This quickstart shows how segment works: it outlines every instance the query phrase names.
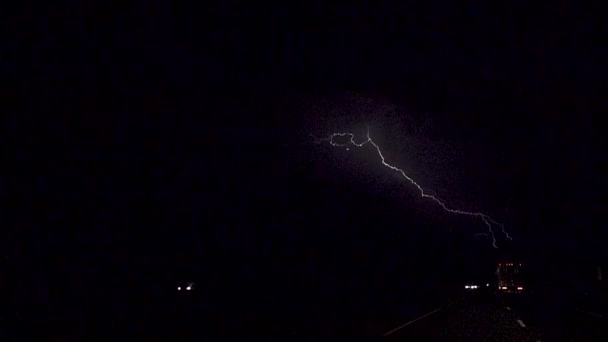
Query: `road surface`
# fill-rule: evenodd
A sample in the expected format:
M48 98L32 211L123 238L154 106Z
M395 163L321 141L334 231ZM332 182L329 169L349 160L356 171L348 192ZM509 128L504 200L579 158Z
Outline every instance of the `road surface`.
M391 329L387 330L383 335L401 337L411 340L444 341L608 341L608 317L601 313L587 311L577 306L576 301L567 306L561 302L557 305L549 304L538 296L528 295L512 296L478 295L467 295L457 302L437 308L415 318L407 320Z
M345 301L342 310L334 309L339 306L331 303L314 310L300 307L290 310L286 305L275 309L274 313L266 314L275 303L245 302L242 297L231 306L224 300L217 300L213 297L180 292L178 296L168 298L164 304L160 301L137 301L138 310L132 310L117 316L116 311L103 313L96 309L95 315L86 316L75 310L72 316L55 317L53 322L44 321L63 338L76 331L95 331L96 336L109 335L122 336L126 335L167 338L215 335L277 336L304 337L338 340L382 336L401 338L414 341L608 341L608 306L599 305L601 301L593 299L563 300L564 296L555 294L547 295L531 294L508 296L501 296L490 293L472 293L450 297L450 302L442 305L439 299L434 306L422 297L407 297L389 308L385 305L380 308L357 306Z

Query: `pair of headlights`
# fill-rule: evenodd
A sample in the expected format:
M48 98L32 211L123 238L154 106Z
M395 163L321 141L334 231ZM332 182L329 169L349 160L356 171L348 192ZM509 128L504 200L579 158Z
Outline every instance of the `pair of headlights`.
M177 288L178 291L184 290L189 291L194 289L194 283L190 282L192 283L188 283L185 287L179 286Z

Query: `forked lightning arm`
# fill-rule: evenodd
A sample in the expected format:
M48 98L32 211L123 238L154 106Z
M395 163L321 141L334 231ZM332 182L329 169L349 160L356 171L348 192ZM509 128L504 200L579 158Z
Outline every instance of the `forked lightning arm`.
M386 162L385 158L379 146L371 139L368 126L367 131L367 139L360 143L355 142L353 133L332 133L328 138L317 139L317 143L325 141L335 147L344 147L348 148L349 146L362 147L368 143L374 147L381 159L382 164L386 167L401 174L404 178L417 188L423 198L427 198L432 200L441 206L445 211L456 214L472 216L480 218L485 223L488 228L488 233L492 240L493 247L497 249L493 226L499 226L508 240L513 240L505 230L504 225L496 221L486 214L479 212L464 211L464 210L450 208L444 203L436 197L424 191L425 190L401 169ZM345 143L338 143L334 141L334 137L347 137L350 139Z

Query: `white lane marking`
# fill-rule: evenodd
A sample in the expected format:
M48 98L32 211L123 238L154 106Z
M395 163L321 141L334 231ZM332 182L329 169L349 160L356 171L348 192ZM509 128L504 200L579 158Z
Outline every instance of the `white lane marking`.
M588 312L576 309L580 312L583 313L597 317L608 319L608 316L605 316L598 314L590 312Z
M526 326L522 320L518 319L517 321L521 327L525 328Z
M510 311L512 309L510 307L506 307L506 309Z
M443 308L439 308L437 309L432 311L426 314L408 322L386 333L382 336L387 336L409 325L415 322L441 310Z

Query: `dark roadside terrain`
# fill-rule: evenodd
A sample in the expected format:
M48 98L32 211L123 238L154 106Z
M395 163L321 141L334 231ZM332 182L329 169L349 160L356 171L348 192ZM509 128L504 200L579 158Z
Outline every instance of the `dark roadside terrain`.
M232 187L222 182L204 181L205 188L218 196L192 203L163 190L161 185L151 185L138 173L126 181L106 166L89 165L105 176L86 180L77 175L89 173L82 163L64 178L67 162L64 158L60 175L47 166L44 181L62 188L30 192L32 204L47 198L44 214L28 216L30 230L21 232L20 238L27 239L29 249L12 249L11 257L24 266L8 269L12 280L6 285L12 295L6 297L6 322L26 322L35 329L23 331L58 337L91 336L182 336L241 335L266 336L292 334L299 336L339 336L378 335L405 320L425 312L460 294L461 271L466 274L466 262L456 257L458 238L438 246L433 235L377 223L375 219L391 208L397 217L409 217L408 227L426 227L431 233L439 230L429 223L401 213L391 199L374 198L327 184L321 186L303 181L285 184L278 173L274 184L250 196L239 197L240 186L254 186L247 181ZM192 161L179 181L188 193L197 193L198 165ZM177 291L177 286L189 280L197 283L194 292ZM257 167L256 181L266 181L263 167ZM96 230L80 230L89 225L100 225ZM429 247L426 252L415 248L421 243ZM55 230L34 229L38 225ZM469 238L464 234L460 239L464 243ZM103 187L97 183L109 178Z
M242 287L227 289L225 280L223 289L201 286L192 292L164 290L150 296L150 288L126 289L122 300L105 292L97 292L102 298L82 296L78 302L66 300L56 304L61 309L52 309L52 317L24 315L37 328L36 333L59 338L76 338L80 336L94 336L98 338L125 336L174 339L217 336L287 336L315 338L325 337L390 336L409 340L456 341L604 341L606 337L607 305L598 298L589 298L583 294L579 297L570 293L502 295L493 293L459 291L446 299L423 290L413 296L413 291L388 293L385 285L382 294L371 296L369 290L356 292L346 287L327 296L302 288L298 295L285 293L278 284L270 291ZM274 286L258 279L254 286ZM329 286L318 286L327 292ZM38 314L43 309L38 301ZM22 307L13 312L24 313ZM364 301L371 298L376 302L371 303ZM336 281L325 276L326 281ZM298 286L291 284L290 290Z

